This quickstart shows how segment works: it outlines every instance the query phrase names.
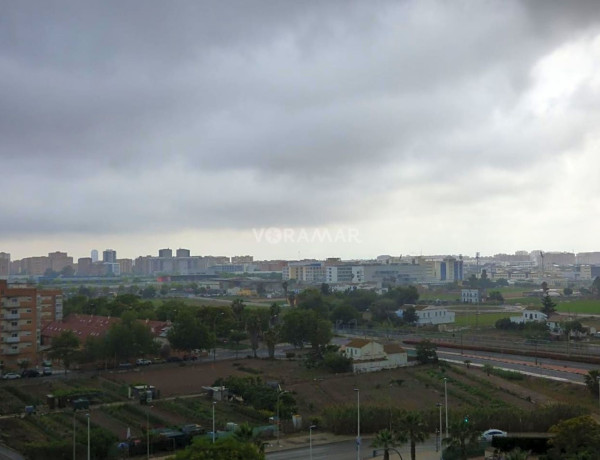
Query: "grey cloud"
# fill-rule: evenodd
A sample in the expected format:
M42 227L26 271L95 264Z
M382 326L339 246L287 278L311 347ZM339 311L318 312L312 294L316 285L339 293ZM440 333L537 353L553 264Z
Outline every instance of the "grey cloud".
M369 218L393 203L394 192L419 197L419 188L438 183L448 188L441 196L472 200L458 179L466 175L483 176L491 169L518 175L581 145L596 119L585 115L548 128L523 110L523 98L532 87L531 66L566 40L597 32L599 14L590 2L502 2L226 2L155 2L46 3L6 4L0 19L0 157L9 172L9 187L24 191L0 202L0 210L12 217L4 230L8 233L60 232L66 229L82 233L164 231L174 228L244 228L273 225L313 225ZM597 102L594 94L574 100L575 110L593 111ZM30 186L25 190L18 186L25 179ZM514 187L528 187L518 180Z

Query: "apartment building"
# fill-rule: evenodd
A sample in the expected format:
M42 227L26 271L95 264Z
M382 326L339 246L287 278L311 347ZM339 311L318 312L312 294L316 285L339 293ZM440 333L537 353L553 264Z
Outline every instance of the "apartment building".
M0 252L0 277L8 277L10 273L10 253Z
M37 363L39 359L38 353L42 326L62 317L63 300L61 290L39 290L34 287L10 287L5 280L0 280L0 359L5 367L16 368L22 360L27 360L31 363Z

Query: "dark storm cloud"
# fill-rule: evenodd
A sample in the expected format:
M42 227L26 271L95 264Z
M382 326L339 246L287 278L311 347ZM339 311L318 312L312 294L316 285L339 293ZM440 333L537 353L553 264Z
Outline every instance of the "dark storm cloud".
M0 212L12 216L5 233L159 231L180 228L244 228L266 225L312 225L374 216L393 201L394 192L404 196L435 183L453 189L440 195L473 199L455 178L469 175L491 177L511 170L516 177L579 146L595 123L591 118L552 125L535 119L522 101L534 85L531 70L540 59L566 41L597 33L598 15L593 2L271 2L136 2L3 3L0 18L0 154L9 188L20 192L0 200ZM515 179L514 188L527 187L528 181ZM590 112L598 104L586 100Z

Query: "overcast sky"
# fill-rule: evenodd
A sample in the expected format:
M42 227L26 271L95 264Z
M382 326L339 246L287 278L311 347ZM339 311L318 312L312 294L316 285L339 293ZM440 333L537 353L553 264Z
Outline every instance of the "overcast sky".
M253 254L255 258L374 257L380 254L489 254L537 249L576 251L600 250L600 9L595 1L252 1L133 1L61 2L0 0L0 153L2 178L0 248L15 259L62 250L77 258L88 256L91 249L114 248L120 258L157 253L159 248L189 248L193 255Z

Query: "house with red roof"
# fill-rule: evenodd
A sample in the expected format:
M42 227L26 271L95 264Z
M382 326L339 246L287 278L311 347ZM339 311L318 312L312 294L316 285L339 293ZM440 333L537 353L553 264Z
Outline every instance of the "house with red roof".
M119 318L72 313L60 321L54 321L46 325L41 332L41 339L42 345L47 346L51 344L53 338L58 336L65 331L72 331L79 339L82 345L88 337L101 337L105 336L113 325L120 323L121 319ZM168 322L149 320L138 320L149 327L156 340L163 342L167 341L167 333L172 323Z

